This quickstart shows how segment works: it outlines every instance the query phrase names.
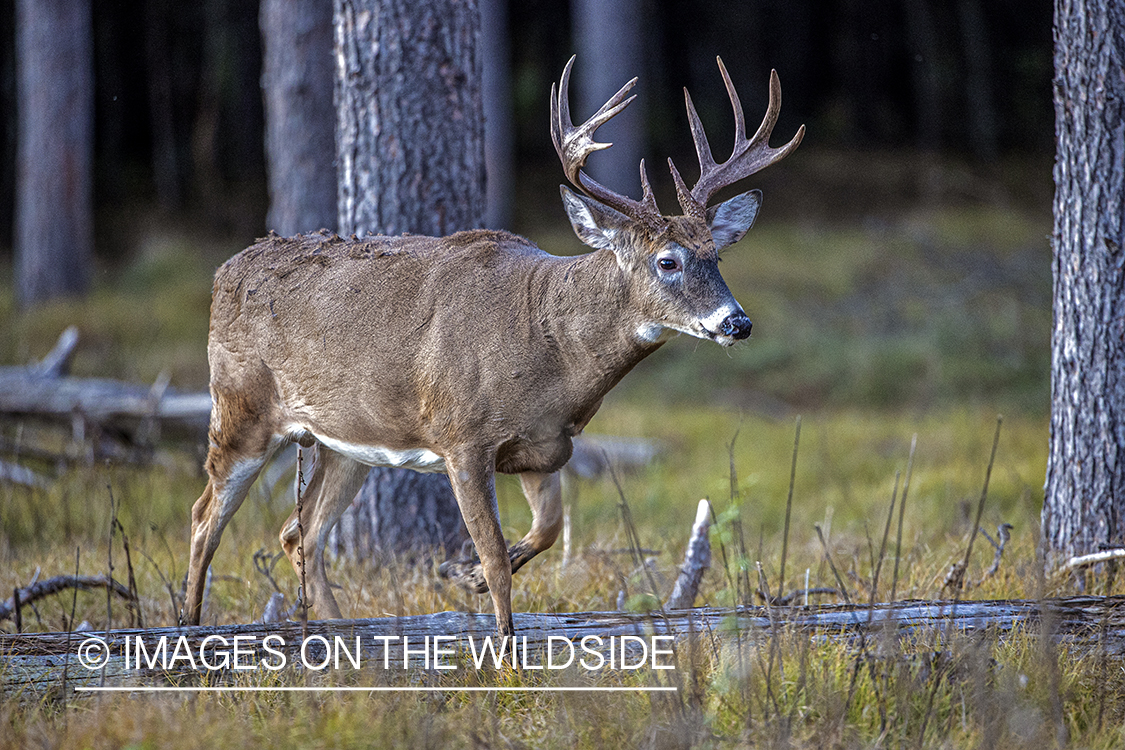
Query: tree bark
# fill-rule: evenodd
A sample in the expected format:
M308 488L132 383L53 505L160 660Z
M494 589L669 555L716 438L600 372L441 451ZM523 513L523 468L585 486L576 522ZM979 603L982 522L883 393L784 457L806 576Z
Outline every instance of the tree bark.
M1125 544L1125 253L1125 69L1125 10L1120 3L1093 0L1055 0L1055 95L1057 156L1055 165L1054 284L1054 326L1052 334L1052 406L1050 443L1042 521L1043 540L1051 567L1071 556Z
M333 103L334 76L332 7L321 0L262 0L259 18L263 43L263 68L262 83L265 113L267 173L270 202L266 225L283 236L336 227L335 111Z
M571 107L576 121L585 121L629 79L644 72L642 41L642 0L575 0L571 7L577 59L574 70L577 98ZM611 188L628 195L640 195L639 166L646 144L644 105L642 101L637 101L598 130L598 141L614 143L613 147L591 158L585 169L594 179Z
M93 69L92 21L90 0L17 0L16 15L18 128L15 247L16 263L16 293L20 305L25 308L54 297L81 294L87 290L92 251Z
M481 13L482 91L485 122L486 202L486 226L495 229L511 229L514 182L514 118L511 91L511 70L507 0L480 0Z
M425 474L408 470L378 469L371 471L352 505L329 535L327 549L329 553L355 560L368 560L381 564L394 560L410 564L426 559L435 552L443 559L457 554L469 536L460 516L448 479L442 474Z
M407 232L440 236L483 225L485 204L481 67L477 48L480 24L476 0L454 3L437 0L335 0L337 67L336 86L339 226L342 233L398 235Z
M454 3L437 0L335 0L337 144L339 231L343 234L379 233L392 235L406 232L439 236L484 225L485 185L481 67L478 49L480 18L476 0ZM373 545L384 553L404 554L407 546L425 554L466 537L454 495L445 474L416 475L408 470L377 468L371 472L355 503L365 509L360 517L342 519L343 528L372 528Z

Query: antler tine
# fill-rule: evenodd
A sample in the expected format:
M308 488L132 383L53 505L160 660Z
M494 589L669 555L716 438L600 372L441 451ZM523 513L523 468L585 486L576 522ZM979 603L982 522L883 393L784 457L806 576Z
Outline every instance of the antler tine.
M652 190L647 173L643 157L640 161L640 177L642 188L642 197L641 204L651 211L658 215L661 214L655 200L655 196Z
M788 143L777 149L769 147L768 142L779 115L781 103L781 87L776 71L771 70L769 101L764 119L752 138L746 138L744 113L735 88L720 57L716 59L733 108L735 120L735 142L731 157L720 165L714 161L702 124L686 90L685 96L691 130L700 164L700 178L689 194L680 188L682 181L673 166L673 176L677 184L677 192L686 214L698 211L687 204L693 203L704 209L715 192L761 170L785 157L799 145L805 132L804 124Z
M635 77L618 90L593 116L580 126L574 126L569 107L569 83L571 70L576 56L572 56L565 66L558 89L552 83L551 98L551 133L553 142L568 180L582 192L633 218L644 220L660 215L641 160L642 201L636 201L606 188L582 171L587 159L593 152L611 147L612 143L601 143L593 140L593 134L601 126L617 115L636 98L627 94L639 80Z

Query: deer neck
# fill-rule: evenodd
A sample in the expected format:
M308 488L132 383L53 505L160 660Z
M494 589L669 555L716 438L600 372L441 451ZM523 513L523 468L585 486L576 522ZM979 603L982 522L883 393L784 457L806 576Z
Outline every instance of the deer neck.
M569 259L552 268L545 293L540 296L540 319L543 323L544 333L558 349L573 385L588 392L590 397L599 399L639 362L660 347L666 339L657 335L645 335L652 327L647 325L642 302L611 251L600 250Z

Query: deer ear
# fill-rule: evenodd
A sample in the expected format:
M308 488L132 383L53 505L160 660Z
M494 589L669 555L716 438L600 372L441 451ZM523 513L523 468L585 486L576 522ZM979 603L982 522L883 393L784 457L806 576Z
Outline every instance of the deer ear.
M630 223L628 217L596 200L576 193L565 186L560 186L561 194L566 212L574 230L581 242L595 249L608 249L616 252L621 248L617 239Z
M736 196L707 210L707 221L712 234L716 250L720 250L739 241L751 227L759 210L763 194L758 190L752 190Z

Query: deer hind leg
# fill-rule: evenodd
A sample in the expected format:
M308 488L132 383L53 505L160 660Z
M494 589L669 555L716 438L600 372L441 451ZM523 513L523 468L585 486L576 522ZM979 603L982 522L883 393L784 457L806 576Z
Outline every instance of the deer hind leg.
M533 557L550 547L557 538L562 526L561 480L557 472L550 474L528 472L520 474L521 486L532 510L533 518L531 529L520 541L507 550L511 573L515 572ZM464 587L477 593L488 591L489 587L481 563L473 560L455 560L444 563L440 569L441 575L455 580ZM469 528L475 543L478 537Z
M302 498L301 525L298 529L296 508L284 524L280 536L281 544L295 571L300 579L302 560L305 570L305 598L321 619L342 619L342 614L330 588L324 560L324 553L329 533L357 494L368 473L368 467L329 449L318 444L316 458Z
M217 549L226 525L241 505L250 487L281 441L263 433L254 438L242 440L233 445L214 442L215 437L223 438L216 432L209 450L206 466L209 478L203 493L192 507L191 547L184 607L182 618L185 624L196 625L200 623L206 572Z

